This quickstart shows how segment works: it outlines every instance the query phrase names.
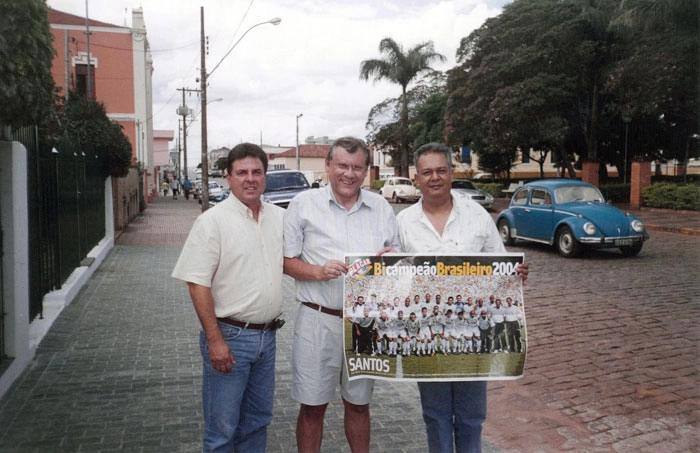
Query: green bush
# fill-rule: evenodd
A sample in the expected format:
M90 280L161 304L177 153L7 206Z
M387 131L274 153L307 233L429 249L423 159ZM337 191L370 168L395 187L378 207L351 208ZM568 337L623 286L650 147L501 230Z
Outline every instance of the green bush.
M374 181L372 185L372 189L376 190L380 190L384 185L386 180L382 179L378 179Z
M495 198L500 198L504 197L503 190L508 188L502 184L498 183L478 183L472 180L472 181L476 187L490 194Z
M652 207L681 210L695 210L700 211L700 186L688 184L675 184L667 182L663 182L653 184L643 189L642 194L645 206Z

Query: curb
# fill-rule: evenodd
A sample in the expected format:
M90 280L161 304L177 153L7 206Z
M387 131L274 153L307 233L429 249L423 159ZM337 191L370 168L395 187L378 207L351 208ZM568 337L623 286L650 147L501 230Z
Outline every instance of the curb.
M645 226L648 231L662 232L680 234L692 236L700 236L700 230L691 228L673 227L659 226L661 225L646 224L645 222Z

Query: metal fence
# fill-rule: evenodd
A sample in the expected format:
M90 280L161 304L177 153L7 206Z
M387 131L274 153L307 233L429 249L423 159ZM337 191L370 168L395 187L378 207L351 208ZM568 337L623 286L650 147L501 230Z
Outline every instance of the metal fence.
M25 128L14 133L14 139L24 144L28 151L27 176L29 230L29 291L31 319L43 315L43 296L50 291L60 289L62 284L87 256L88 252L105 236L104 178L101 173L101 161L90 147L79 149L68 136L64 136L57 147L50 147L39 140L35 128Z

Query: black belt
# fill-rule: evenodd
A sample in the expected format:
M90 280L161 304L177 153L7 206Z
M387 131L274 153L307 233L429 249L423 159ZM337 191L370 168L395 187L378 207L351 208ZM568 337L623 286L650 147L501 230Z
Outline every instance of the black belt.
M335 309L328 308L311 302L302 302L302 304L316 311L320 311L320 312L341 318L343 317L343 311Z
M237 327L244 329L263 330L275 330L282 326L278 326L278 320L274 320L267 323L250 323L238 321L230 318L216 318L221 322Z

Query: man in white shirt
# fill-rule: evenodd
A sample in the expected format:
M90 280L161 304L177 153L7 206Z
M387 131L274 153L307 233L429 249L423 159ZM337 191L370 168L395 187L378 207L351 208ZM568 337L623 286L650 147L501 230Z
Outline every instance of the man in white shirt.
M203 381L202 392L205 429L202 451L264 451L266 446L266 431L273 414L276 329L281 326L278 318L282 310L282 292L281 288L283 257L282 233L284 210L271 204L261 203L260 197L264 190L267 159L262 149L255 144L243 143L233 148L228 155L226 178L234 195L199 216L193 225L172 275L188 284L190 295L201 324L200 345L203 361Z
M402 247L402 251L420 253L458 252L467 254L480 252L499 253L506 251L492 218L480 205L468 199L451 195L451 185L453 178L451 158L452 151L442 144L430 143L415 150L414 157L417 171L416 180L422 192L422 200L401 212L397 217ZM450 381L446 382L418 382L430 452L453 452L456 445L459 452L481 452L481 426L486 416L486 381ZM517 271L523 279L527 274L527 265L521 265Z
M326 158L326 167L330 184L324 188L302 192L292 200L285 215L284 238L284 272L296 279L296 297L300 304L295 326L292 386L292 397L301 403L296 429L298 451L319 452L321 447L324 415L329 402L336 397L336 386L340 383L345 412L345 434L353 452L365 452L369 450L370 432L369 404L371 400L374 380L365 378L349 381L343 358L343 276L347 271L343 254L352 252L381 254L399 249L398 230L393 209L380 195L361 189L370 164L370 151L362 140L344 136L333 143Z

